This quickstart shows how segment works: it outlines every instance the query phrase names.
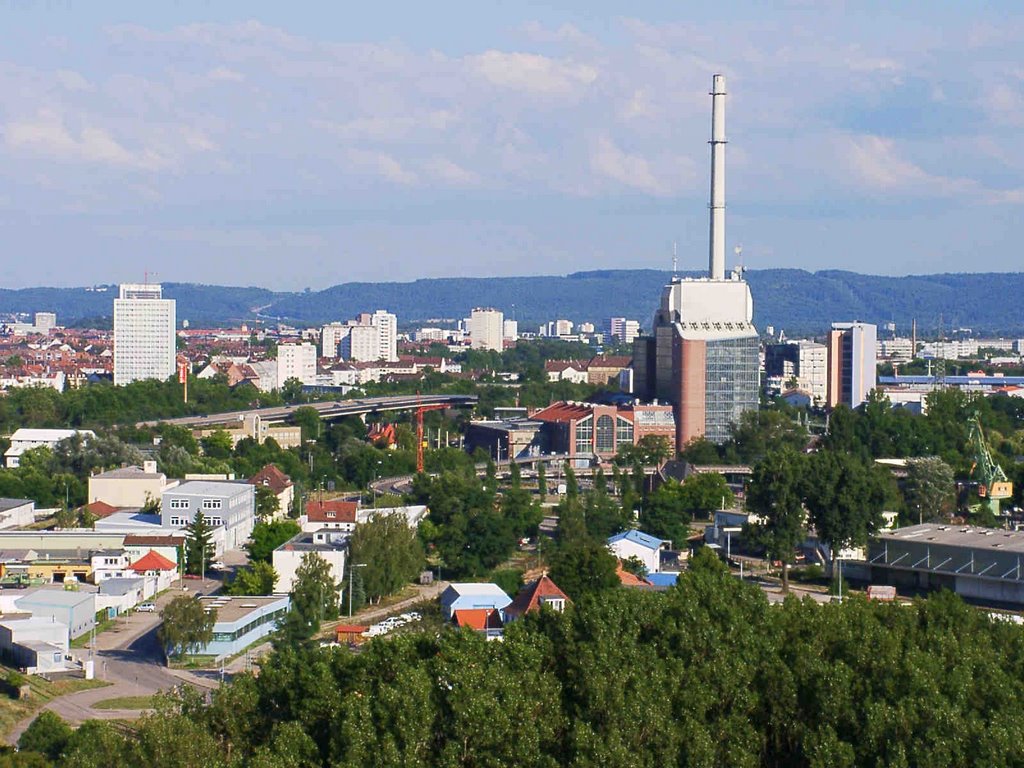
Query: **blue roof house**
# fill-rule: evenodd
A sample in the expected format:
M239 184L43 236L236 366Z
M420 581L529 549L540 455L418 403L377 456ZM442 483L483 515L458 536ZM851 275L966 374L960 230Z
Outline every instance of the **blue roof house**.
M452 619L456 610L473 609L496 609L504 618L504 609L512 603L512 599L499 587L492 583L451 583L440 596L440 603L444 614L448 621Z
M636 530L629 530L615 535L606 540L607 545L610 551L621 560L627 560L631 557L636 557L643 563L648 574L660 572L660 551L666 542L649 534Z

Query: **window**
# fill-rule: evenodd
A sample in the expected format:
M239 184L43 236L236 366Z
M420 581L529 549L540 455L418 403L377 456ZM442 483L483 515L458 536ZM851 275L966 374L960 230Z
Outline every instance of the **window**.
M558 612L563 612L565 606L564 599L555 597L547 598L549 597L542 597L540 601L542 605L546 605Z
M590 453L593 449L593 419L591 415L576 424L575 449L575 453Z
M335 518L337 514L333 511L327 511L326 513L326 517L331 518Z
M213 527L217 527L222 525L222 519L219 517L209 517L209 524Z
M182 517L172 516L169 521L171 527L183 527L189 523L187 519Z
M179 498L173 498L169 500L169 509L188 509L188 500Z
M202 508L205 510L214 510L222 508L222 499L203 499L202 504Z
M596 438L596 452L601 453L610 453L614 452L615 444L615 431L614 422L611 416L607 415L602 415L597 419Z

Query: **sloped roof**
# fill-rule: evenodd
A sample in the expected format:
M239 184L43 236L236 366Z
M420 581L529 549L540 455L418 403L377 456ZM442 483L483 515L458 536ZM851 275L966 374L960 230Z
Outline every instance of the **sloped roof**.
M503 625L500 613L496 608L483 608L481 609L462 609L454 611L454 621L458 627L469 627L477 631L483 631L491 629L501 629Z
M143 572L153 570L159 570L163 571L170 570L176 570L176 566L172 561L152 550L151 550L136 562L130 566L130 570L138 572Z
M520 616L531 611L540 611L543 599L564 599L567 603L572 601L567 596L545 573L538 579L524 586L516 596L512 603L506 610L507 615Z
M355 524L358 502L339 500L332 500L324 501L315 500L307 502L305 509L308 522L315 523L341 522Z
M586 417L592 415L593 410L592 406L580 403L568 402L557 402L531 415L530 418L535 420L551 422L556 422L572 420L578 420Z
M118 511L118 508L100 500L97 500L86 505L82 508L98 518L104 518Z
M276 494L281 493L293 485L289 476L284 473L275 464L267 464L247 481L253 485L260 485L268 487Z
M629 367L632 363L632 358L628 356L595 356L587 364L587 368L614 369L624 369Z
M663 541L649 534L633 529L628 531L617 534L607 539L607 544L610 545L625 540L653 550L657 550L661 548Z
M631 587L648 587L652 584L645 579L625 570L620 559L618 563L616 573L622 586Z

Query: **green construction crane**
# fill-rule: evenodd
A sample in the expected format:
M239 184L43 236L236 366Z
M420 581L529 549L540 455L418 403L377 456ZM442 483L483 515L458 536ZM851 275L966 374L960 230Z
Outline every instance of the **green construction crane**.
M978 483L978 495L984 502L988 504L993 514L998 517L1000 513L1000 500L1011 497L1013 492L1013 487L1003 470L993 459L991 453L985 440L978 413L974 412L970 420L970 439L975 455L974 463L970 474L977 477Z

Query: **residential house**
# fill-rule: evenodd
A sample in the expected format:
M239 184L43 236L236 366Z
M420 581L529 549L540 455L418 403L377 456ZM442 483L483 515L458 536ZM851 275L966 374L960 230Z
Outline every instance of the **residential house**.
M507 620L517 619L530 612L539 612L542 608L546 607L557 612L563 612L571 600L545 573L539 578L524 586L519 592L505 611L505 616Z
M26 499L0 498L0 529L10 529L26 527L35 521L35 501Z
M666 542L655 537L637 530L629 530L615 535L607 539L607 545L610 551L621 560L628 560L633 556L642 562L648 574L660 571L660 551Z
M313 532L305 531L297 535L274 550L272 556L273 567L278 577L275 586L275 593L291 593L298 568L307 554L315 554L328 563L331 569L331 575L335 582L339 583L344 580L346 560L348 549L348 536L340 531L334 530L318 530Z
M128 571L131 561L129 554L123 550L114 550L100 549L92 552L90 556L93 583L99 584L109 579L118 578L123 578L129 575Z
M251 485L269 488L278 497L279 509L274 517L278 518L285 517L292 506L294 497L294 485L289 476L280 470L276 465L268 464L248 480Z
M358 501L334 500L315 500L307 501L305 508L305 514L299 518L300 526L304 532L312 532L324 529L349 533L355 530L357 521Z
M490 609L498 611L503 619L505 609L512 603L512 599L497 585L492 583L452 583L444 591L439 598L443 613L448 620L454 620L455 610L476 609Z
M579 361L562 361L550 360L545 362L545 370L549 382L566 381L574 383L586 383L588 379L588 375L585 362Z
M94 437L94 432L88 430L58 429L19 428L10 436L10 445L4 454L6 468L15 468L19 466L21 456L26 451L41 447L53 448L59 442L79 434L86 438Z
M90 503L102 502L115 508L141 509L149 502L159 501L165 491L177 485L178 481L174 480L168 481L164 473L157 471L156 461L146 461L141 468L137 466L124 467L92 475L88 480L88 499Z
M151 551L129 566L131 571L140 576L154 578L156 582L156 592L169 589L177 574L177 567L176 563L154 551Z
M477 608L473 609L455 609L452 621L460 628L467 627L481 633L488 640L499 640L503 635L504 621L500 610L493 608Z

